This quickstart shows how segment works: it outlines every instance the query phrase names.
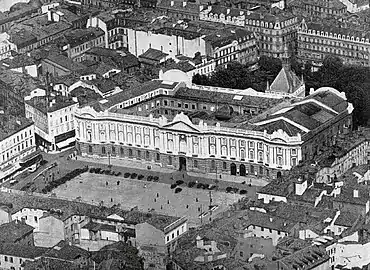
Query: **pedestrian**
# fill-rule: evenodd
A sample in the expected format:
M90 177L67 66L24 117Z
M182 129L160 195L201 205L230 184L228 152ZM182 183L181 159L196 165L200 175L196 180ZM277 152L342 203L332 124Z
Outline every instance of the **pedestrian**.
M108 186L108 182L106 180L106 186Z
M170 201L168 199L167 204L170 204Z
M154 202L156 202L156 198L154 198Z
M111 202L113 202L113 198L111 198Z
M189 207L189 205L186 205L187 210Z
M159 197L159 193L157 193L157 199Z
M161 209L163 209L163 206L161 204Z
M196 202L198 202L198 198L196 198Z

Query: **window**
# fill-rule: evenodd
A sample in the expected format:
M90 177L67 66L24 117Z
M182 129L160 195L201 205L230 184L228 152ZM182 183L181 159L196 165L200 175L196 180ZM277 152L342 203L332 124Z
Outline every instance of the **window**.
M121 146L120 151L120 155L124 155L124 150Z
M167 241L169 241L170 240L168 235L167 237Z
M214 160L211 160L211 169L215 169L216 165Z
M178 103L178 107L181 108L182 106L182 104L180 103Z
M264 231L264 229L265 228L261 227L261 231Z
M193 167L198 168L198 162L199 161L195 160L193 162Z
M128 153L129 151L129 157L132 157L133 156L133 152L132 149L129 149Z
M102 148L102 154L105 155L106 154L106 150L104 146Z
M34 220L37 224L38 220L37 215L36 217L35 215Z
M225 162L223 162L223 167L222 165L223 170L226 170L227 168L227 163Z
M13 257L10 257L10 263L13 263Z
M8 257L6 256L4 256L5 262L9 261L8 260Z
M137 156L140 160L141 156L141 151L139 150L137 150Z
M90 144L88 147L88 152L91 153L93 152L92 146Z
M160 154L158 153L156 153L156 160L159 161L160 161Z
M150 155L149 151L146 151L146 159L150 159Z
M112 149L112 154L115 155L116 154L116 150L114 146L113 145L111 151Z
M174 233L172 233L172 240L175 236Z
M239 253L240 257L243 257L243 251L240 251L240 255Z
M168 165L172 165L172 156L169 156L168 159Z

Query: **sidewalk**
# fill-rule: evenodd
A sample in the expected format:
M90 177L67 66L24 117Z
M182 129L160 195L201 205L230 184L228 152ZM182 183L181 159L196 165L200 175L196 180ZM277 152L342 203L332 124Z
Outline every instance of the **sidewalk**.
M136 169L151 171L162 173L182 174L183 173L176 170L162 167L158 165L147 162L143 160L133 160L126 158L119 159L111 158L110 163L112 166L125 167ZM217 180L222 181L235 183L239 183L252 184L252 186L264 186L269 183L267 180L260 178L240 176L235 176L231 175L221 174L221 179L219 174L217 174ZM107 158L100 158L84 157L78 156L77 160L88 162L104 164L108 166L109 162ZM212 180L216 180L216 173L207 173L186 172L187 175L192 177L199 178L206 178ZM152 166L150 170L147 169L148 165Z

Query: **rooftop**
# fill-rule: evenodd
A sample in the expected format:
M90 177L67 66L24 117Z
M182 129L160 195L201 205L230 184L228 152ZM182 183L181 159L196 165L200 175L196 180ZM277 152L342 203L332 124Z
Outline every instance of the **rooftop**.
M76 62L69 58L63 55L59 54L51 53L53 54L49 54L46 59L54 63L61 66L70 72L78 72L85 69L86 67L80 63Z
M243 43L244 42L255 38L253 33L249 31L242 29L236 29L230 28L228 29L224 29L215 33L213 33L203 38L205 41L210 43L213 48L220 48L224 46L228 45L235 41L239 43Z
M355 213L346 211L341 211L340 215L337 218L334 223L334 225L336 225L348 227L352 227L356 222L359 217L360 216Z
M336 196L333 200L336 202L346 203L360 205L365 206L368 201L369 201L370 197L368 189L365 187L359 186L355 187L351 186L343 186L339 195ZM356 198L354 192L356 190L358 191L358 195Z
M28 235L33 232L34 228L32 226L25 224L23 221L15 220L9 223L5 223L0 225L0 242L3 242L14 243L20 240L24 237Z
M104 31L99 28L91 27L90 28L84 29L77 29L69 31L63 34L63 35L59 41L58 45L62 46L66 45L70 45L71 49L77 46L97 38L104 35Z
M281 70L276 77L272 83L270 87L269 91L276 92L280 92L293 93L300 87L303 82L303 81L299 79L295 73L290 69L286 67L283 66Z
M6 255L24 258L33 259L34 259L43 255L48 249L48 248L41 247L35 246L28 246L23 244L5 243L0 243L0 254L2 255Z
M81 228L86 229L88 229L87 230L96 232L101 231L116 232L116 227L112 225L98 223L92 222L90 222L88 223Z
M260 189L257 193L263 194L267 194L272 195L286 197L291 193L290 187L292 182L281 179L275 179Z
M79 247L72 245L71 245L67 242L63 240L56 245L52 248L47 251L44 255L46 257L59 259L68 261L72 261L80 257L82 257L86 258L90 257L90 253L87 251Z
M24 117L15 117L8 114L10 113L6 112L4 113L6 114L0 114L0 141L1 141L22 130L33 124L33 121Z
M2 61L1 61L3 66L10 69L18 68L28 66L34 65L36 64L34 59L33 58L28 56L25 54L21 54L10 58L5 59Z
M49 97L49 99L47 100L45 96L39 97L33 97L33 98L29 100L25 100L25 103L31 106L36 108L44 114L54 112L61 109L65 108L78 103L71 98L60 95L58 95L54 97ZM49 104L46 102L49 101Z
M162 51L150 48L149 49L139 56L139 58L147 59L155 61L160 61L168 56L168 54L167 53L163 53Z

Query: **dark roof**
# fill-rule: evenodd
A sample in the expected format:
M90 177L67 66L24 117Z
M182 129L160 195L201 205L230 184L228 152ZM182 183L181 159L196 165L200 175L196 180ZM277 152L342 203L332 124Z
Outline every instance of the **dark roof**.
M57 65L59 65L72 72L75 72L80 71L85 69L86 67L80 63L76 62L69 58L60 54L49 54L47 58L46 59L52 62Z
M99 103L101 102L96 102L96 103L92 105L95 110L103 110L114 107L117 104L123 102L132 98L160 88L169 89L173 89L178 83L167 84L161 83L164 81L158 80L154 80L152 81L146 82L135 87L130 88L122 91L118 93L106 98L107 102L103 104Z
M97 79L89 81L88 81L97 86L97 87L103 94L106 93L113 91L117 85L116 84L113 80L104 78L102 79Z
M323 192L321 191L323 190L311 187L310 187L301 195L297 195L294 193L290 194L290 195L288 198L288 200L293 200L305 202L310 203L313 205L314 205L316 198Z
M143 58L146 59L157 61L159 61L165 58L169 54L162 52L162 51L150 48L145 52L139 56L139 59Z
M17 55L11 58L4 59L2 62L3 66L4 66L7 68L14 69L12 68L17 68L34 65L36 64L33 58L28 56L25 54L20 54L22 55Z
M29 246L22 244L4 243L0 243L0 254L3 255L7 255L19 257L23 258L34 259L41 256L42 255L48 250L48 248L35 246Z
M15 117L7 114L10 114L6 111L5 114L0 114L0 141L1 141L20 131L33 124L33 121L24 117Z
M61 259L62 260L72 261L80 257L84 257L86 258L90 257L90 253L87 251L79 247L72 245L71 245L67 242L63 240L56 245L52 248L47 251L44 255L45 257Z
M105 48L95 47L90 49L84 54L89 54L94 55L99 57L102 62L106 62L107 58L108 59L112 61L116 64L116 67L123 69L131 67L138 66L139 64L138 58L134 55L128 52L119 51Z
M177 90L174 96L178 98L184 99L201 101L215 103L225 103L231 105L238 105L252 107L261 108L267 108L280 102L282 100L269 98L244 95L240 95L233 93L218 92L198 89L194 89L185 87L182 87Z
M24 237L29 234L33 232L34 228L31 226L26 224L22 221L14 220L14 221L0 225L0 242L7 242L12 243L16 242Z
M336 225L348 227L352 227L356 222L359 217L359 215L355 213L351 212L349 212L341 211L340 215L337 218L334 223L334 225Z
M113 260L121 262L123 261L126 263L125 266L133 270L142 270L141 261L143 260L138 255L138 251L136 248L129 245L123 242L117 242L110 245L106 245L98 251L94 252L93 251L92 260L101 265L98 266L102 267L101 263L103 263L109 260ZM100 269L120 269L118 268L111 268L99 268ZM110 267L116 262L109 262Z
M244 225L244 229L251 225L258 226L262 227L279 231L289 232L296 224L298 222L280 217L272 216L272 215L258 211L247 211L244 216L243 219L247 221Z
M351 204L360 205L364 206L370 198L369 192L366 188L360 187L361 186L355 187L343 186L339 195L337 195L334 199L335 202L347 203ZM358 190L358 197L354 197L354 190Z
M239 41L237 42L242 43L244 42L255 38L253 33L249 31L242 29L237 28L239 29L224 29L222 30L207 36L203 38L205 41L210 43L213 48L219 48L230 44L234 41Z
M75 102L72 98L63 96L59 95L53 98L49 98L49 104L47 104L47 100L45 96L41 97L35 97L29 100L25 100L25 103L33 107L46 114L48 112L53 112L64 108L78 103L79 102ZM50 107L50 102L55 99L55 103L53 103Z
M116 232L116 227L112 225L98 223L92 222L90 222L88 223L82 227L82 228L86 229L90 231L95 231L95 232L99 231L103 231Z
M95 39L99 37L104 35L104 31L99 28L91 27L90 28L84 29L77 29L66 32L60 40L60 43L57 45L61 45L61 46L69 44L71 48L73 48L79 45Z
M286 197L288 196L290 192L289 187L292 184L288 181L280 180L281 179L276 179L266 185L260 189L257 193L273 195L279 196Z
M61 210L59 217L62 221L68 218L72 215L84 215L88 216L92 215L105 217L115 212L113 209L102 207L100 207L84 203L53 198L48 198L36 196L28 195L20 195L12 193L0 192L0 204L9 204L13 207L10 208L11 215L19 211L24 208L41 209L41 210L50 211L51 208Z

